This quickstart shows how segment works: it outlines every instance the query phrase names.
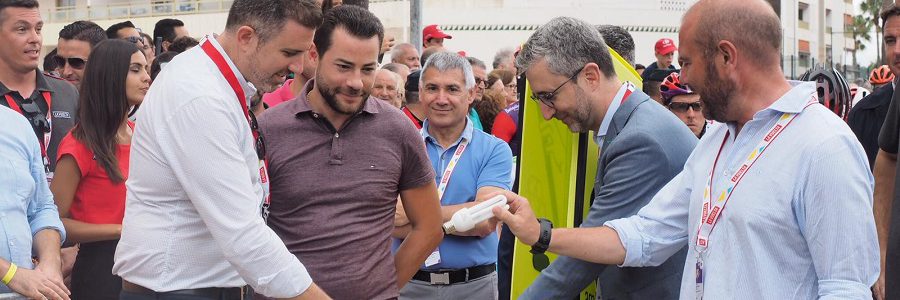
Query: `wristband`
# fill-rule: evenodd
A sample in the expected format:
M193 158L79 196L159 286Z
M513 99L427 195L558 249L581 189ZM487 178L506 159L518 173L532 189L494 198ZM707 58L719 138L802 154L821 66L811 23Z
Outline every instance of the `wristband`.
M11 263L7 273L5 275L2 279L3 284L5 285L9 285L14 276L15 275L18 268L16 264L12 263Z
M539 218L538 221L540 224L540 234L539 238L536 243L532 245L532 249L529 251L533 254L542 254L549 248L550 244L552 230L553 226L552 222L548 220L543 218Z

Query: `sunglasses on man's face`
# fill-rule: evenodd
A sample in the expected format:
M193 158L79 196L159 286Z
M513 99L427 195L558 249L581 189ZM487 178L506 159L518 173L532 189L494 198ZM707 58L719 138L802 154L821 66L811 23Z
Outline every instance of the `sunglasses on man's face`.
M703 108L702 103L700 102L687 103L683 102L673 102L668 105L669 109L673 111L682 113L687 112L688 108L689 108L696 112L701 112Z
M53 58L55 62L60 68L64 68L66 64L67 64L74 69L80 70L85 67L87 61L84 59L76 57L71 57L67 58L57 55Z

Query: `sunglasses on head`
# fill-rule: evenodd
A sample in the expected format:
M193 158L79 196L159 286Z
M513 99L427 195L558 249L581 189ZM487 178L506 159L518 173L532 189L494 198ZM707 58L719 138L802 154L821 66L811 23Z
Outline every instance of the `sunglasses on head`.
M703 107L701 102L686 103L684 102L673 102L668 105L669 109L673 111L680 112L686 112L689 108L695 111L695 112L699 112L702 111Z
M58 67L63 68L67 64L73 68L79 70L85 67L87 61L84 59L76 57L71 57L67 58L57 55L53 58Z

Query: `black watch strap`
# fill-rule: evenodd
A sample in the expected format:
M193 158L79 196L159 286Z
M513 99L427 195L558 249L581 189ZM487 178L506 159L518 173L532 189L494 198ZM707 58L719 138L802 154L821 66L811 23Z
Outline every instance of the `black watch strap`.
M538 239L536 243L532 247L530 251L533 254L542 254L548 250L550 243L552 230L553 226L552 222L547 219L543 218L538 218L538 222L540 223L540 234Z

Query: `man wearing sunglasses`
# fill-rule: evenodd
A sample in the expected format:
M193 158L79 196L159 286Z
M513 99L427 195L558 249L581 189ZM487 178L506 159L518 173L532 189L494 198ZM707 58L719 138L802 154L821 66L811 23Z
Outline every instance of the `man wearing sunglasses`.
M624 82L617 77L608 47L595 27L582 21L561 16L543 26L530 38L517 57L519 70L524 70L533 92L532 99L527 105L538 105L545 120L555 118L566 124L572 132L596 132L595 140L601 148L594 191L596 196L589 213L581 227L600 227L607 221L636 214L662 186L680 171L697 141L691 133L676 117L629 82ZM570 299L579 295L580 291L599 277L599 288L604 299L677 299L687 247L675 250L681 254L662 261L660 266L637 269L627 269L561 256L550 265L522 295L522 299ZM533 253L543 253L547 248L546 241L539 242L531 241Z
M79 88L86 64L92 48L102 41L107 39L104 29L95 23L88 21L77 21L62 28L59 33L57 55L53 58L58 66L61 76Z
M660 91L664 101L664 105L668 107L681 121L685 123L692 132L699 138L705 133L707 123L703 113L703 106L700 99L700 95L694 92L687 86L680 82L679 73L674 72L665 78L660 87Z

